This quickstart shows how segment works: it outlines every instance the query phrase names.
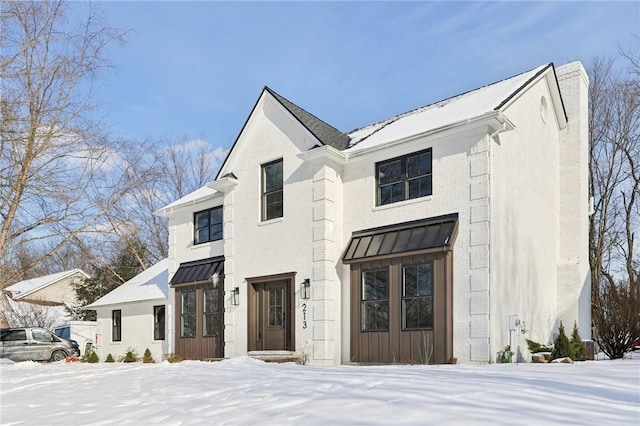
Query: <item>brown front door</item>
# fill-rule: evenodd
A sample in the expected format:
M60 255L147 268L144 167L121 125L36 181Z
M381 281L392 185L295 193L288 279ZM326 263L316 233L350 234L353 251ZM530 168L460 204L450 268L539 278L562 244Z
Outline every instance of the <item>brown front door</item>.
M290 350L291 334L290 281L285 279L276 281L257 283L252 284L250 306L250 325L251 329L249 347L249 351L272 350Z

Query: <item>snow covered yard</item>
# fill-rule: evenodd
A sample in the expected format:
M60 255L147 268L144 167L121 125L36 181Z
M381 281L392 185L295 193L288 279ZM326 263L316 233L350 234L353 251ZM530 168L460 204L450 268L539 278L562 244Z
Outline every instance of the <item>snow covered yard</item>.
M640 425L640 360L595 361L572 364L523 364L412 366L302 366L294 364L268 364L248 358L237 358L214 363L187 361L176 364L148 364L14 363L0 359L0 425L96 425L119 424L144 425L261 424L275 425L290 424L465 424L531 424Z

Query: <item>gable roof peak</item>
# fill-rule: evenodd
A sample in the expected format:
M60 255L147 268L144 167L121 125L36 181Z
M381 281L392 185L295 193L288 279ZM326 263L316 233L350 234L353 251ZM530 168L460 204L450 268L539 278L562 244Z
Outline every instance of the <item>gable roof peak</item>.
M324 145L329 145L339 150L344 150L348 145L350 140L349 136L341 132L334 127L322 120L280 95L268 86L265 86L263 90L270 94L310 132Z

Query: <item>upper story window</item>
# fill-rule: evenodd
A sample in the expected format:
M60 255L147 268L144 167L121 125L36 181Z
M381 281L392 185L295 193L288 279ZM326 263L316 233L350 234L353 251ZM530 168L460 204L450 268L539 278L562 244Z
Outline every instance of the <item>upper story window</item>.
M432 152L429 148L428 150L423 151L381 162L376 164L377 196L377 205L383 205L420 197L427 196L432 194Z
M208 210L197 212L194 215L195 231L194 244L199 244L223 239L223 207L219 206Z
M282 159L262 165L262 221L283 217L283 160Z

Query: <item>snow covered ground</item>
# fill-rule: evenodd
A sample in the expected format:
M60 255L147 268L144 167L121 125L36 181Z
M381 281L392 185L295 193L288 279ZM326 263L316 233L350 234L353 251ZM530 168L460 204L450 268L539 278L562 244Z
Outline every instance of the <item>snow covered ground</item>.
M269 364L243 357L212 363L190 361L174 364L165 363L151 364L14 363L0 359L0 425L104 425L113 424L148 425L255 424L277 425L288 424L309 425L369 424L544 425L640 425L640 360L595 361L570 364L520 364L413 366L302 366L294 364Z

